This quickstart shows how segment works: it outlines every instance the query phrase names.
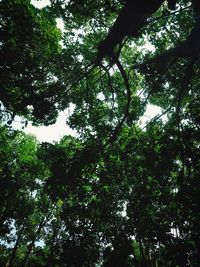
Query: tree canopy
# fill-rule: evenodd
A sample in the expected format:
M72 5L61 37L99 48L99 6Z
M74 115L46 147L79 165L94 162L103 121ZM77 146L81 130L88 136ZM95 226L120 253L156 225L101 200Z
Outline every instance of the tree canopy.
M199 92L200 84L199 73L200 37L200 0L97 0L50 0L50 4L41 9L36 8L30 0L0 0L1 15L0 66L1 82L0 101L1 107L0 144L0 266L11 267L91 267L184 267L188 266L199 267L200 259L200 181L200 101ZM65 122L77 132L77 136L65 136L58 142L50 143L46 142L40 143L32 136L11 128L16 115L21 116L26 123L31 122L36 125L49 125L55 122L59 112L74 105L74 110ZM149 104L161 107L162 113L147 122L145 126L141 125L141 121ZM57 19L62 19L64 26L63 33L57 26Z

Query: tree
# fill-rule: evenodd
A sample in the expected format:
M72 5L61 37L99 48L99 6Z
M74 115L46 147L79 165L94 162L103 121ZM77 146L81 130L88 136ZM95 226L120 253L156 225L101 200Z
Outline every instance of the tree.
M2 115L3 123L0 129L1 145L1 229L1 266L49 266L54 267L123 266L130 267L191 266L198 267L200 259L199 204L199 171L200 167L199 124L199 16L200 10L199 1L195 0L188 1L182 0L133 1L101 0L95 2L88 0L57 1L51 0L51 5L39 10L28 1L15 0L11 3L1 0L3 38L1 43L2 69L2 89L1 100L4 106L4 113L12 113L11 121L16 113L37 124L50 124L54 122L59 111L73 104L75 108L67 120L68 125L78 131L78 137L66 136L58 143L37 143L35 139L18 131L13 131ZM149 103L162 108L163 113L150 120L144 127L139 123ZM62 45L60 45L61 35L54 20L59 17L63 19L65 30L62 35Z
M56 96L52 91L61 90L61 85L57 80L58 78L55 69L55 65L61 49L59 42L61 38L61 33L56 27L56 23L55 18L50 16L48 12L44 10L39 10L30 4L30 0L24 1L16 1L9 2L2 0L0 5L1 11L1 19L2 23L1 32L1 86L2 90L1 95L1 100L7 111L11 112L13 116L17 114L25 116L30 119L32 117L39 122L54 123L57 113L55 108Z

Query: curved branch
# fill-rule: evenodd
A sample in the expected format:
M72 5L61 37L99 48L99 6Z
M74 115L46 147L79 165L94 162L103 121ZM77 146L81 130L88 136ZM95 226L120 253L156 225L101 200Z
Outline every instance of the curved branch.
M165 51L159 55L150 59L145 62L141 64L135 64L134 68L135 67L141 70L145 70L146 66L153 63L156 64L163 63L167 64L169 62L179 58L194 58L199 56L200 54L200 22L198 18L197 17L196 22L194 27L192 30L185 40L176 46Z
M115 141L120 130L123 124L127 118L129 114L129 110L131 101L131 93L129 81L125 71L119 59L114 55L113 54L113 59L121 74L123 78L126 89L126 94L127 100L126 107L125 109L123 118L121 120L115 128L112 135L109 140L108 143L109 144Z
M111 76L109 72L109 69L108 69L102 64L100 65L107 75L108 77L108 82L109 86L112 96L112 100L113 104L112 102L112 108L114 108L114 100L115 102L114 95L114 90L112 82Z

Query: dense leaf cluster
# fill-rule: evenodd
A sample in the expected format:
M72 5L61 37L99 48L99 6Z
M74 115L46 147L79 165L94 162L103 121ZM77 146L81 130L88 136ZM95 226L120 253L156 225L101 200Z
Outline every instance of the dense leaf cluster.
M152 1L138 0L133 1L101 0L97 1L85 0L51 0L49 5L40 10L33 6L30 0L2 0L0 4L1 16L0 66L1 80L0 169L0 266L11 267L93 267L184 267L188 266L199 267L200 259L200 182L200 128L199 67L200 5L198 0L156 1L156 5L152 7ZM66 121L69 126L77 131L77 136L64 136L59 142L49 143L39 143L34 137L12 129L11 124L17 114L36 124L45 125L54 123L59 112L71 106L75 107ZM139 120L144 119L145 111L149 104L158 105L163 113L148 121L144 128ZM62 33L56 26L56 18L63 18L64 29Z

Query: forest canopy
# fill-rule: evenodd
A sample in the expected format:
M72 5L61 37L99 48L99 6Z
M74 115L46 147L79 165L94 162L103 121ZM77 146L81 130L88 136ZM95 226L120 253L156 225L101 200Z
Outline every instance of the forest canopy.
M0 86L0 251L0 266L11 267L144 267L199 267L200 261L200 131L200 75L199 61L200 49L200 0L69 0L50 0L48 5L40 9L35 7L31 0L0 0L0 37ZM66 124L77 132L77 137L66 135L58 142L50 143L46 142L40 143L34 137L12 127L12 123L18 115L23 119L25 128L28 122L37 125L51 125L55 122L60 112L74 106L70 116L66 117ZM161 108L163 113L151 119L142 127L140 121L150 104ZM63 20L64 28L62 32L57 25L57 19Z

